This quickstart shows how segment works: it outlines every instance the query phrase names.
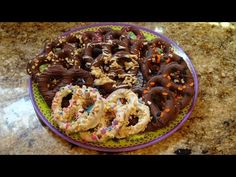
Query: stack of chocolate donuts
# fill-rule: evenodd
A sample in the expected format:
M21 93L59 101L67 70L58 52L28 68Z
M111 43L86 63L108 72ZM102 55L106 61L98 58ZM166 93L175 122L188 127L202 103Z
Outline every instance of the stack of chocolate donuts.
M31 60L27 66L27 72L38 86L40 92L48 106L52 108L52 113L60 128L69 132L81 132L82 139L89 141L97 140L102 141L106 139L100 137L107 137L111 138L118 137L122 138L128 135L139 133L145 131L154 131L167 125L170 121L175 119L181 110L185 108L190 102L194 94L194 84L192 75L186 63L183 58L174 53L171 45L165 41L159 38L150 41L146 40L142 32L134 27L128 26L118 30L114 30L108 27L104 27L94 31L77 31L61 36L45 45L42 53ZM108 116L112 111L105 108L110 106L116 107L119 112L113 112L116 116ZM109 125L109 120L115 131L113 134L106 134L109 126L100 126L103 125ZM128 112L123 115L122 121L117 118L121 111ZM79 110L86 113L86 118L80 118ZM132 127L136 127L143 122L143 126L137 131ZM97 93L93 96L89 95L85 96L85 92ZM106 116L107 120L100 118ZM73 125L67 123L73 121ZM110 127L109 131L113 132ZM117 97L114 102L114 97Z

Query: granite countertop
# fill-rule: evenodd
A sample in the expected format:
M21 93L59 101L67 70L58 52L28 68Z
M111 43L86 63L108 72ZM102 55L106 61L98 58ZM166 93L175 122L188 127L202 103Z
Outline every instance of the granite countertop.
M236 28L235 24L227 23L140 23L133 23L162 33L179 44L190 57L198 73L199 81L199 94L196 106L191 116L179 130L166 139L149 147L129 152L119 153L120 154L177 154L181 153L194 154L236 154L236 65ZM71 27L85 25L90 23L0 23L0 127L0 154L108 154L106 153L89 150L72 145L54 134L46 127L41 124L35 113L29 97L27 84L29 77L26 73L25 69L28 61L37 54L39 53L45 42L55 37Z

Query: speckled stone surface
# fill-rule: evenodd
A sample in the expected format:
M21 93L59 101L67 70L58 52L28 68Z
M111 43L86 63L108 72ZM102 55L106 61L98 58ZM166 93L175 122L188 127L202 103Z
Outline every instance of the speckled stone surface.
M198 73L199 81L199 97L195 108L191 116L178 131L166 139L160 142L146 148L118 154L226 154L236 154L236 29L234 24L223 23L141 23L133 23L162 33L179 44L190 57ZM0 23L0 137L1 141L0 146L0 154L107 154L109 153L99 152L77 147L65 141L53 133L46 127L41 124L34 111L28 93L27 82L29 77L25 71L27 62L33 57L38 54L46 41L55 37L71 27L85 25L91 23Z

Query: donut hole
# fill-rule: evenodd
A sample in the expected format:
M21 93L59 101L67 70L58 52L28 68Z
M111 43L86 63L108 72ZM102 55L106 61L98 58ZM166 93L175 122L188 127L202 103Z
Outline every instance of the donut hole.
M69 106L70 102L69 102L71 99L73 95L72 93L69 93L67 96L63 97L61 105L62 108L67 107Z
M150 71L151 69L151 73L153 76L157 74L160 69L160 65L158 65L154 63L150 66L149 67Z
M173 54L173 57L172 55L171 59L179 64L180 64L184 63L184 59L182 57L175 54Z
M90 104L92 105L87 105L85 111L85 112L90 113L94 106L94 104Z
M183 96L192 97L193 95L187 92L183 93Z
M159 82L155 82L155 87L162 87L163 85Z

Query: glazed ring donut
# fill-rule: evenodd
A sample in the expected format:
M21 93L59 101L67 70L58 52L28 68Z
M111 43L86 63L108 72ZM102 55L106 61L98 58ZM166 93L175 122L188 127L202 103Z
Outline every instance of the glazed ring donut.
M169 44L162 40L158 38L157 38L150 42L149 43L148 48L146 54L146 58L145 56L143 62L141 62L141 70L146 81L147 81L152 77L158 74L162 71L162 69L164 66L172 61L170 58L174 56L176 60L181 58L177 58L177 57L178 56L171 53L167 53L171 51L171 47Z
M138 99L136 95L131 90L127 89L118 89L108 96L106 100L106 105L103 111L104 111L104 116L102 119L100 124L96 130L92 132L82 132L81 131L80 136L84 141L89 142L103 142L107 140L115 137L121 127L124 123L125 119L127 119L129 112L136 109L135 106L138 102Z
M52 52L51 52L47 54L44 53L35 57L35 58L29 61L27 65L27 73L31 76L34 81L37 81L38 78L42 72L41 67L43 66L47 67L54 64L59 64L65 66L63 67L67 67L67 64L65 60L63 59L57 58L59 57Z
M127 89L121 88L123 89L119 89L111 93L106 99L109 105L110 104L116 104L117 106L121 106L121 105L125 104L129 107L127 107L127 111L130 110L130 112L133 108L133 111L138 102L138 98L136 94L129 89Z
M147 81L153 77L154 76L159 75L162 70L163 67L171 61L163 55L160 54L156 55L152 55L148 54L148 57L144 58L144 60L140 63L141 67L141 69L144 79Z
M71 33L67 36L62 36L57 38L51 42L45 45L43 53L49 54L50 53L54 54L57 57L55 58L64 59L68 58L70 60L78 60L74 63L70 62L68 62L72 64L70 65L75 65L73 64L80 66L80 59L83 52L82 34L77 32L78 33L72 32L74 33Z
M89 129L96 127L99 123L103 113L103 100L99 93L97 89L89 87L84 86L81 88L78 86L67 85L67 86L61 88L59 92L57 92L53 100L52 105L52 110L53 120L58 124L59 128L63 130L67 133L75 133L81 131L86 131ZM69 106L62 108L61 105L63 98L67 96L68 94L72 94L72 98L71 98Z
M59 121L62 122L66 122L71 120L75 114L77 109L78 105L77 103L80 97L80 95L81 94L77 93L79 88L78 86L66 85L66 86L59 88L61 89L57 92L56 93L53 99L52 106L51 105L52 111L52 115L54 120L58 123ZM70 94L72 94L72 97L69 102L69 106L67 107L62 108L61 105L63 98L69 95Z
M152 88L145 94L143 96L145 103L149 106L153 117L152 124L156 125L157 127L161 127L167 124L169 121L174 119L177 115L177 111L175 107L175 99L172 92L167 89L163 87L155 87L153 88Z

